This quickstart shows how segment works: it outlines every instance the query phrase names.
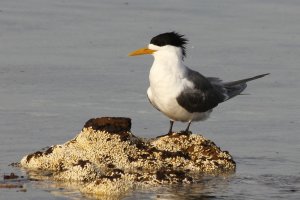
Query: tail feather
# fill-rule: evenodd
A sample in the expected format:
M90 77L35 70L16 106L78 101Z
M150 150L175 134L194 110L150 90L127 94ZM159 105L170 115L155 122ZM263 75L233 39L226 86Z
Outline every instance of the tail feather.
M264 74L263 74L249 78L244 79L236 81L228 82L223 84L223 85L227 91L227 95L229 97L225 99L227 100L236 96L240 94L247 86L246 82L251 81L260 78L264 77L265 76L270 74L268 73Z
M232 86L248 82L256 79L261 78L265 76L270 74L271 73L268 73L259 75L253 77L240 80L236 81L235 81L224 83L225 86Z

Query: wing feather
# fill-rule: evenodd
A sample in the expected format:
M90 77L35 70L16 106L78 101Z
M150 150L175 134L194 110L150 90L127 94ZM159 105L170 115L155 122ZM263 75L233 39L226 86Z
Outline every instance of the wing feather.
M177 102L188 111L192 113L195 112L205 112L215 107L221 102L223 102L226 98L226 96L216 89L209 80L198 72L192 70L188 68L187 75L188 80L190 81L194 84L194 88L185 88L177 98Z

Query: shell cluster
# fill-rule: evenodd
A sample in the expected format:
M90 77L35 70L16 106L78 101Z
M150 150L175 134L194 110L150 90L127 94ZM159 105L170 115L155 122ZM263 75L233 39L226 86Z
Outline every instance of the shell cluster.
M156 186L162 184L174 184L181 183L186 184L195 183L201 179L201 176L209 174L213 175L233 173L236 166L234 161L227 151L222 151L211 141L197 134L185 135L178 133L173 134L151 139L140 138L135 136L130 132L131 122L129 118L118 118L104 117L89 120L79 134L73 139L61 145L54 145L43 151L39 151L25 156L21 161L21 166L30 171L41 172L42 178L68 182L76 182L82 192L97 195L120 196L128 191L138 187Z

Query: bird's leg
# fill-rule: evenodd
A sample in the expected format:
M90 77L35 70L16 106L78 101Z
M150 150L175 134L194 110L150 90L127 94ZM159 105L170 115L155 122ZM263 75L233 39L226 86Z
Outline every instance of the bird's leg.
M172 130L174 122L175 121L170 120L170 127L168 133L168 135L172 135Z
M192 133L189 131L190 126L192 121L189 121L187 128L183 131L181 133L189 135L190 134Z
M158 138L159 138L167 136L172 136L172 129L174 122L175 121L170 120L170 127L168 133L160 136L155 137Z

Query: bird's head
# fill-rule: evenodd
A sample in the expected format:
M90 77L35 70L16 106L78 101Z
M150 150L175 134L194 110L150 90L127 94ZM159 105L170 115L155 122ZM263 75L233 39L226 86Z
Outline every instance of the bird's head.
M156 36L151 39L150 43L147 47L139 49L130 53L129 56L134 56L147 54L160 55L158 54L172 53L174 52L180 56L183 60L186 55L185 45L187 44L188 40L182 35L176 32L166 32L168 33L163 33Z

